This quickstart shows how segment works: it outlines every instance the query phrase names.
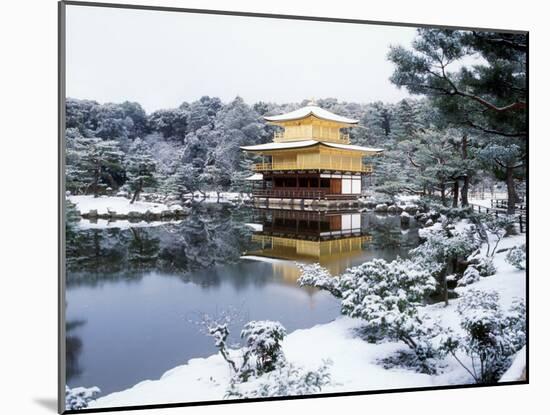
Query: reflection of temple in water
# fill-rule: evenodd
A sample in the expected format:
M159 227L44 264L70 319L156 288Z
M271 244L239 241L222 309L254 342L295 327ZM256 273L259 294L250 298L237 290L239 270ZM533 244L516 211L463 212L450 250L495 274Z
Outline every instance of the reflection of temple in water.
M258 244L260 248L245 252L245 258L269 261L273 260L273 267L276 274L280 274L285 280L294 283L300 274L295 262L310 263L318 263L329 270L334 275L340 274L352 265L352 260L362 252L365 244L371 242L371 237L362 230L361 215L358 211L344 211L330 212L298 210L280 210L258 209L254 219L254 223L249 224L255 231L252 237L252 241Z

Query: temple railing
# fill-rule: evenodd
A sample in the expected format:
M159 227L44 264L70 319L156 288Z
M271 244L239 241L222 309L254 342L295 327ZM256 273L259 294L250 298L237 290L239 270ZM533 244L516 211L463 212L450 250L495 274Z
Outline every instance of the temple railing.
M252 166L252 170L260 172L265 171L278 171L301 170L324 170L354 172L369 173L373 173L373 166L369 164L363 164L360 166L342 166L337 163L323 163L312 165L299 164L295 162L291 162L287 163L257 163Z
M290 188L286 189L257 189L252 192L253 197L260 198L264 197L267 198L296 199L322 199L343 200L354 199L360 195L354 194L331 194L328 188L313 189L309 190L296 188Z

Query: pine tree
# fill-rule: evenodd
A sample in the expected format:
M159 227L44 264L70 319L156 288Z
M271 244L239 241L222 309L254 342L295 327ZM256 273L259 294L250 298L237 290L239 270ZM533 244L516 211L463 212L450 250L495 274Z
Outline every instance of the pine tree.
M190 164L186 164L181 163L177 167L173 175L167 179L166 187L171 194L176 194L181 200L186 193L192 193L197 190L198 190L200 182L200 174L197 168Z
M130 147L129 154L125 163L127 180L127 184L133 195L130 203L133 203L137 200L139 200L139 196L145 187L150 187L156 185L156 178L154 174L156 170L156 163L145 143L140 138L136 138Z
M68 185L81 189L86 193L91 192L97 197L100 191L110 188L116 190L119 186L122 179L124 154L120 149L118 141L108 140L103 140L95 137L89 138L77 136L71 139L66 140L71 142L67 146L67 168L66 172Z

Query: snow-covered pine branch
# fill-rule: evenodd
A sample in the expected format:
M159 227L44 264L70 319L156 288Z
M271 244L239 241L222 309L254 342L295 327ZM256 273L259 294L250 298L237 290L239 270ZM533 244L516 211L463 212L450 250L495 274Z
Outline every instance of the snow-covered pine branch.
M301 272L299 279L297 281L300 286L310 286L325 290L329 292L337 298L341 298L343 296L339 286L340 282L340 278L337 276L332 276L327 269L324 268L317 263L315 264L297 264Z

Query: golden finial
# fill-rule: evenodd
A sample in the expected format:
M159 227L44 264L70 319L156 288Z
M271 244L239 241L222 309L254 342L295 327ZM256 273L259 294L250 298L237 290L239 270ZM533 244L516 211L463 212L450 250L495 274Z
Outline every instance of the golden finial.
M314 97L311 97L308 103L307 102L307 106L315 106L317 105L316 101Z

